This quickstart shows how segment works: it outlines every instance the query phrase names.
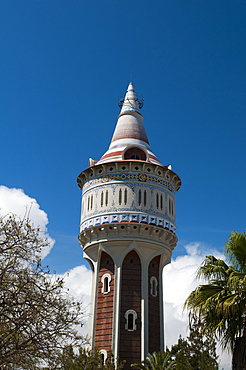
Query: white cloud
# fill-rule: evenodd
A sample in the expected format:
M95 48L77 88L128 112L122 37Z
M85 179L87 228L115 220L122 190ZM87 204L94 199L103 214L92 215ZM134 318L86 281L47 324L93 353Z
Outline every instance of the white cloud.
M165 302L172 303L177 309L179 314L182 315L183 305L185 300L189 294L198 284L196 278L196 272L201 263L204 259L206 255L214 255L219 258L223 258L222 254L215 250L210 249L201 243L195 242L196 243L191 243L185 246L187 254L179 256L168 265L164 269L163 278L164 294L164 298Z
M207 246L199 242L185 245L186 254L173 259L171 263L164 268L163 278L165 314L165 337L166 345L170 347L171 345L176 343L180 334L185 338L188 334L187 330L188 322L187 312L183 312L183 305L190 292L199 284L195 279L195 275L199 266L206 255L214 255L219 258L223 258L223 255L216 250L212 250ZM49 252L55 242L47 233L46 228L48 221L47 215L40 207L36 200L26 195L22 189L8 188L4 186L0 186L0 215L4 216L10 213L12 213L22 218L27 214L35 226L39 226L43 232L43 236L47 237L50 242L50 247L42 253L44 258ZM74 268L65 274L65 284L70 294L79 300L82 300L85 312L88 316L85 319L85 324L82 329L82 335L88 334L88 318L90 310L91 280L92 274L90 270L83 265ZM229 370L231 361L230 356L219 351L221 359L221 367L225 370Z
M82 265L74 268L68 271L64 276L65 284L66 288L68 288L71 295L72 295L78 299L82 299L83 302L85 307L88 307L90 303L91 289L91 282L92 272L86 266Z
M166 345L170 348L171 345L176 343L180 334L184 337L188 336L188 317L187 312L183 312L183 305L190 292L199 284L195 279L196 271L206 255L213 255L223 259L223 255L216 250L212 250L208 247L201 243L192 243L185 247L187 254L178 257L165 267L163 275L165 308L165 335ZM91 280L92 272L83 265L70 270L65 279L66 285L73 296L83 300L87 312L89 312L89 307L91 288ZM220 361L221 367L225 370L230 370L231 359L229 355L221 352L218 347L218 352L220 356ZM82 332L85 336L88 332L88 316Z
M65 283L65 289L68 289L70 294L76 299L83 302L83 308L85 316L84 320L84 324L80 332L85 338L88 334L88 330L89 318L91 306L90 307L91 299L91 290L92 272L86 266L83 265L73 268L63 275Z
M30 197L24 193L23 189L9 188L4 186L0 186L0 215L5 216L9 214L13 214L23 219L26 215L30 218L33 223L35 227L40 227L41 231L41 237L47 238L49 242L49 247L43 249L41 254L43 258L48 255L55 242L49 235L46 230L46 227L48 223L48 218L46 213L42 210L41 210L39 205L35 199Z
M192 290L194 290L199 283L196 279L196 272L201 263L204 259L206 255L213 255L219 258L225 258L222 254L216 250L213 250L201 243L197 242L185 246L187 254L182 256L179 256L164 268L163 277L164 302L165 314L165 343L170 348L172 344L177 343L180 333L182 337L186 337L188 333L187 329L188 327L188 316L187 312L183 311L183 305L186 299ZM221 368L228 370L231 368L231 359L229 355L223 351L223 354L218 346L218 354L220 355L221 363Z

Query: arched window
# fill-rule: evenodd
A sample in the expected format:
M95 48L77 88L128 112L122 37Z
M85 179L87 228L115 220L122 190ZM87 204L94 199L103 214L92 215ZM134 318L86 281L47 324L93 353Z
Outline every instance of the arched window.
M128 316L128 330L133 330L134 317L132 313L129 313Z
M133 159L146 161L146 154L142 149L135 147L131 147L126 150L124 154L124 158L122 159Z
M140 157L138 155L134 154L132 154L131 157L131 159L135 159L140 160Z
M154 297L156 297L158 293L157 287L158 285L158 281L156 277L154 276L153 275L150 279L150 294Z
M126 321L125 325L125 329L129 331L133 331L137 329L136 325L137 313L133 310L127 310L124 316L125 316Z
M103 282L104 284L103 292L106 293L110 292L109 291L109 278L107 277L105 277Z
M100 350L99 353L100 351L101 361L102 365L104 365L107 359L107 351L105 350Z
M102 293L104 294L108 294L110 291L110 287L111 275L108 273L107 273L103 275L101 279L102 285Z

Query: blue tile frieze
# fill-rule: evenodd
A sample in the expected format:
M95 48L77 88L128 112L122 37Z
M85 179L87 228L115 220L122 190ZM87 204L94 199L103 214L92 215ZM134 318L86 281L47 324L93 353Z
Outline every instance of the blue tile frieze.
M137 214L131 213L127 214L123 213L118 213L116 214L107 214L91 218L81 223L81 231L83 231L94 226L106 224L125 223L123 222L130 223L136 223L147 224L163 228L168 230L176 234L176 228L173 223L169 221L162 218L152 216L145 214Z

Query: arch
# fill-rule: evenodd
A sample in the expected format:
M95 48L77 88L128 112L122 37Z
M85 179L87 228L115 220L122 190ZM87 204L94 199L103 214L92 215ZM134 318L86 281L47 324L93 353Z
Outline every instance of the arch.
M93 273L94 273L95 270L93 261L87 256L84 256L84 259L88 262Z
M101 356L102 365L104 365L106 363L107 357L107 351L103 349L99 351L99 352Z
M109 273L105 273L102 277L101 279L102 285L102 293L104 294L108 294L110 291L110 287L111 275Z
M142 305L141 307L142 297L142 265L138 254L135 250L131 249L126 255L123 261L122 266L120 297L120 328L119 351L119 357L125 359L127 363L131 361L133 355L135 359L141 358L141 313ZM140 344L136 347L136 340Z
M109 254L102 250L100 245L98 256L99 267L97 285L96 310L96 316L94 340L94 346L105 350L110 351L112 347L112 334L110 330L105 331L105 327L112 328L113 322L113 307L114 301L115 279L115 266L113 258Z
M132 147L127 147L122 155L123 159L132 159L146 161L147 159L147 153L141 148L134 146L130 146Z
M160 348L161 344L161 300L162 295L161 294L161 290L157 288L160 286L161 288L161 279L162 279L160 270L161 266L161 254L158 254L150 260L148 268L148 316L149 338L149 349L150 353L154 352L158 348Z
M136 242L134 242L130 244L126 250L122 253L121 258L121 266L123 266L124 261L126 257L127 257L129 253L134 252L135 252L140 261L141 266L143 263L143 257Z
M158 293L157 287L158 285L158 281L156 277L154 276L153 275L150 279L150 293L153 297L157 297Z
M129 331L134 331L138 328L137 327L136 323L137 315L136 311L130 309L126 311L124 316L126 320L125 327L126 330Z
M100 249L99 254L100 263L100 267L101 277L105 274L109 273L112 276L114 273L114 261L111 255L102 249Z

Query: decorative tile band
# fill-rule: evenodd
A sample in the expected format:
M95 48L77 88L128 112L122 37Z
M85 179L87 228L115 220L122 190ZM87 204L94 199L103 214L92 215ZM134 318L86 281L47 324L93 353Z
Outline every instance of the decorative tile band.
M114 180L124 181L131 180L137 180L141 182L144 182L149 181L154 182L160 185L163 185L167 187L169 191L174 191L174 187L167 181L166 181L154 176L143 174L145 173L133 174L120 173L122 174L115 174L109 175L102 177L96 178L87 182L84 186L84 190L85 189L95 184L101 183L105 183Z
M114 214L95 217L85 221L81 223L81 231L83 231L94 226L113 223L131 223L129 222L136 223L147 224L152 225L166 229L174 233L175 235L176 231L176 227L170 222L164 219L147 215L141 214L125 214L116 213L118 214Z

